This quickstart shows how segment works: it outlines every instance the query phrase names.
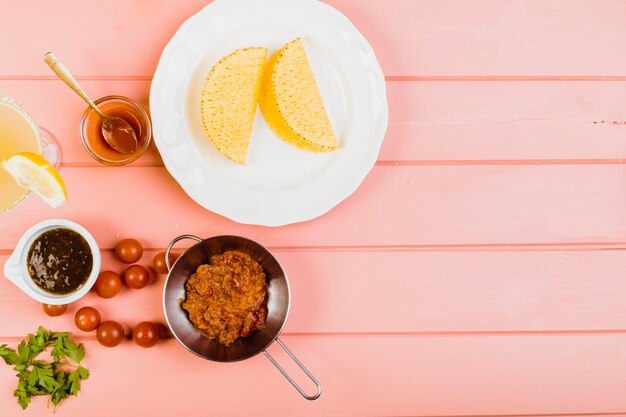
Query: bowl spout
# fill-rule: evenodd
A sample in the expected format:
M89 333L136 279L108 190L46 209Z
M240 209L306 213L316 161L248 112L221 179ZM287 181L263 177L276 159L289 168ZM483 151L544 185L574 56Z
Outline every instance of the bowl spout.
M12 253L12 254L5 263L4 268L4 274L6 278L12 282L21 289L23 289L21 283L23 282L20 265L19 264L19 254L17 250Z

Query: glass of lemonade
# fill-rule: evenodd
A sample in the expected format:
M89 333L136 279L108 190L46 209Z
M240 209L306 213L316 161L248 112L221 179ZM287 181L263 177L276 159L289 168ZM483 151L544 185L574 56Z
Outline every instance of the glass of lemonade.
M52 165L58 167L60 160L60 150L52 135L44 129L40 129L23 107L13 99L0 93L0 161L20 152L31 152L42 156ZM29 194L28 190L19 186L9 173L0 167L0 212L6 211L15 206Z

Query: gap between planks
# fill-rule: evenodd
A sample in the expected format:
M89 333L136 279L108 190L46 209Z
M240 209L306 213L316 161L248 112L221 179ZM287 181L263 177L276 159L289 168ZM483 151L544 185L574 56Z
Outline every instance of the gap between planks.
M624 158L598 159L513 159L491 160L388 160L380 160L376 161L375 166L381 167L414 166L538 166L571 165L621 165L625 163L626 157ZM60 167L73 169L76 168L98 168L103 166L95 161L93 162L62 162ZM121 168L155 168L164 167L164 164L160 162L136 162L131 165L121 166ZM626 121L618 123L626 125Z
M429 75L386 75L384 79L388 82L411 82L420 81L437 82L480 81L478 82L490 81L503 82L518 81L522 82L524 81L535 82L539 81L558 82L574 82L578 81L601 82L607 82L626 81L626 76L615 75L611 76L595 75L573 75L569 76L551 75L540 76L518 75L449 75L445 76ZM153 77L150 75L79 75L74 77L79 80L92 81L151 81ZM59 80L55 75L14 75L6 74L0 76L0 80L12 81L35 80Z
M561 252L618 251L626 250L626 242L546 242L540 243L466 244L426 244L404 245L377 245L307 246L266 246L269 250L277 252L497 252ZM0 255L11 255L14 249L10 248L0 248ZM157 252L165 251L165 248L144 248L144 251ZM114 248L100 248L101 252L112 253ZM179 247L176 252L188 249L187 247Z
M534 336L544 336L548 337L553 336L595 336L599 335L616 336L622 336L626 335L626 329L588 329L558 330L506 330L484 331L413 331L391 332L283 332L279 336L288 338L292 337L305 338L361 338L382 337L386 338L413 337L431 338L432 337L454 337L456 338L465 336L472 337L478 336L491 337ZM85 335L73 333L72 337L80 341L96 341L96 335ZM0 336L0 342L18 342L24 339L24 336ZM169 331L160 336L165 339L169 339L174 336ZM125 337L129 340L129 334Z

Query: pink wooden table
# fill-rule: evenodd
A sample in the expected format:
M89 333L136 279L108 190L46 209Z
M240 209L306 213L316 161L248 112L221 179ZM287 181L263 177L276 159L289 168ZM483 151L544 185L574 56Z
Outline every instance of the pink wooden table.
M73 219L90 229L103 249L104 266L121 272L123 265L113 259L111 248L122 237L138 237L149 249L141 262L146 263L174 237L185 232L208 236L227 233L247 236L272 248L292 279L292 311L282 338L325 386L321 398L313 403L302 399L262 355L241 363L217 364L192 356L171 337L152 349L142 349L127 341L113 350L99 346L93 334L74 333L87 347L86 365L93 373L78 396L61 403L57 416L151 415L385 416L502 415L611 415L626 412L626 169L626 3L622 1L548 1L332 0L328 2L348 16L372 43L386 75L390 110L389 128L376 166L355 194L320 219L281 228L244 227L203 209L188 198L166 171L155 148L127 168L105 168L90 159L79 143L77 123L85 107L42 62L42 55L53 49L76 74L93 97L122 93L147 105L151 78L162 48L184 20L204 6L206 0L114 0L104 3L93 0L6 2L0 18L0 91L21 101L38 122L56 135L64 149L61 173L68 187L70 202L53 211L33 196L13 211L0 215L0 268L27 227L43 219L58 217ZM73 330L73 314L80 305L95 305L105 316L130 326L142 320L164 321L160 301L163 275L144 291L125 290L111 301L88 295L60 318L45 317L39 306L6 280L0 280L0 343L14 344L40 324L55 330ZM0 415L51 416L40 398L23 413L11 395L16 381L11 368L0 363Z

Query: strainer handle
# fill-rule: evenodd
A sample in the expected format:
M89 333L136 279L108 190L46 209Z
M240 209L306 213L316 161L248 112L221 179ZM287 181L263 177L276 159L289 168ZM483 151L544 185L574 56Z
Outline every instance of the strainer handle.
M314 400L318 398L322 393L322 389L321 385L302 363L298 360L296 356L285 346L281 340L277 338L276 340L283 349L296 363L304 372L315 384L317 388L316 394L312 396L307 395L303 390L293 379L278 363L266 350L263 352L270 361L283 375L302 396L308 400Z
M169 273L170 269L171 271L171 266L169 260L169 255L172 248L178 241L185 239L191 239L200 242L202 241L202 239L196 236L192 235L182 235L173 239L168 245L165 252L165 262Z

